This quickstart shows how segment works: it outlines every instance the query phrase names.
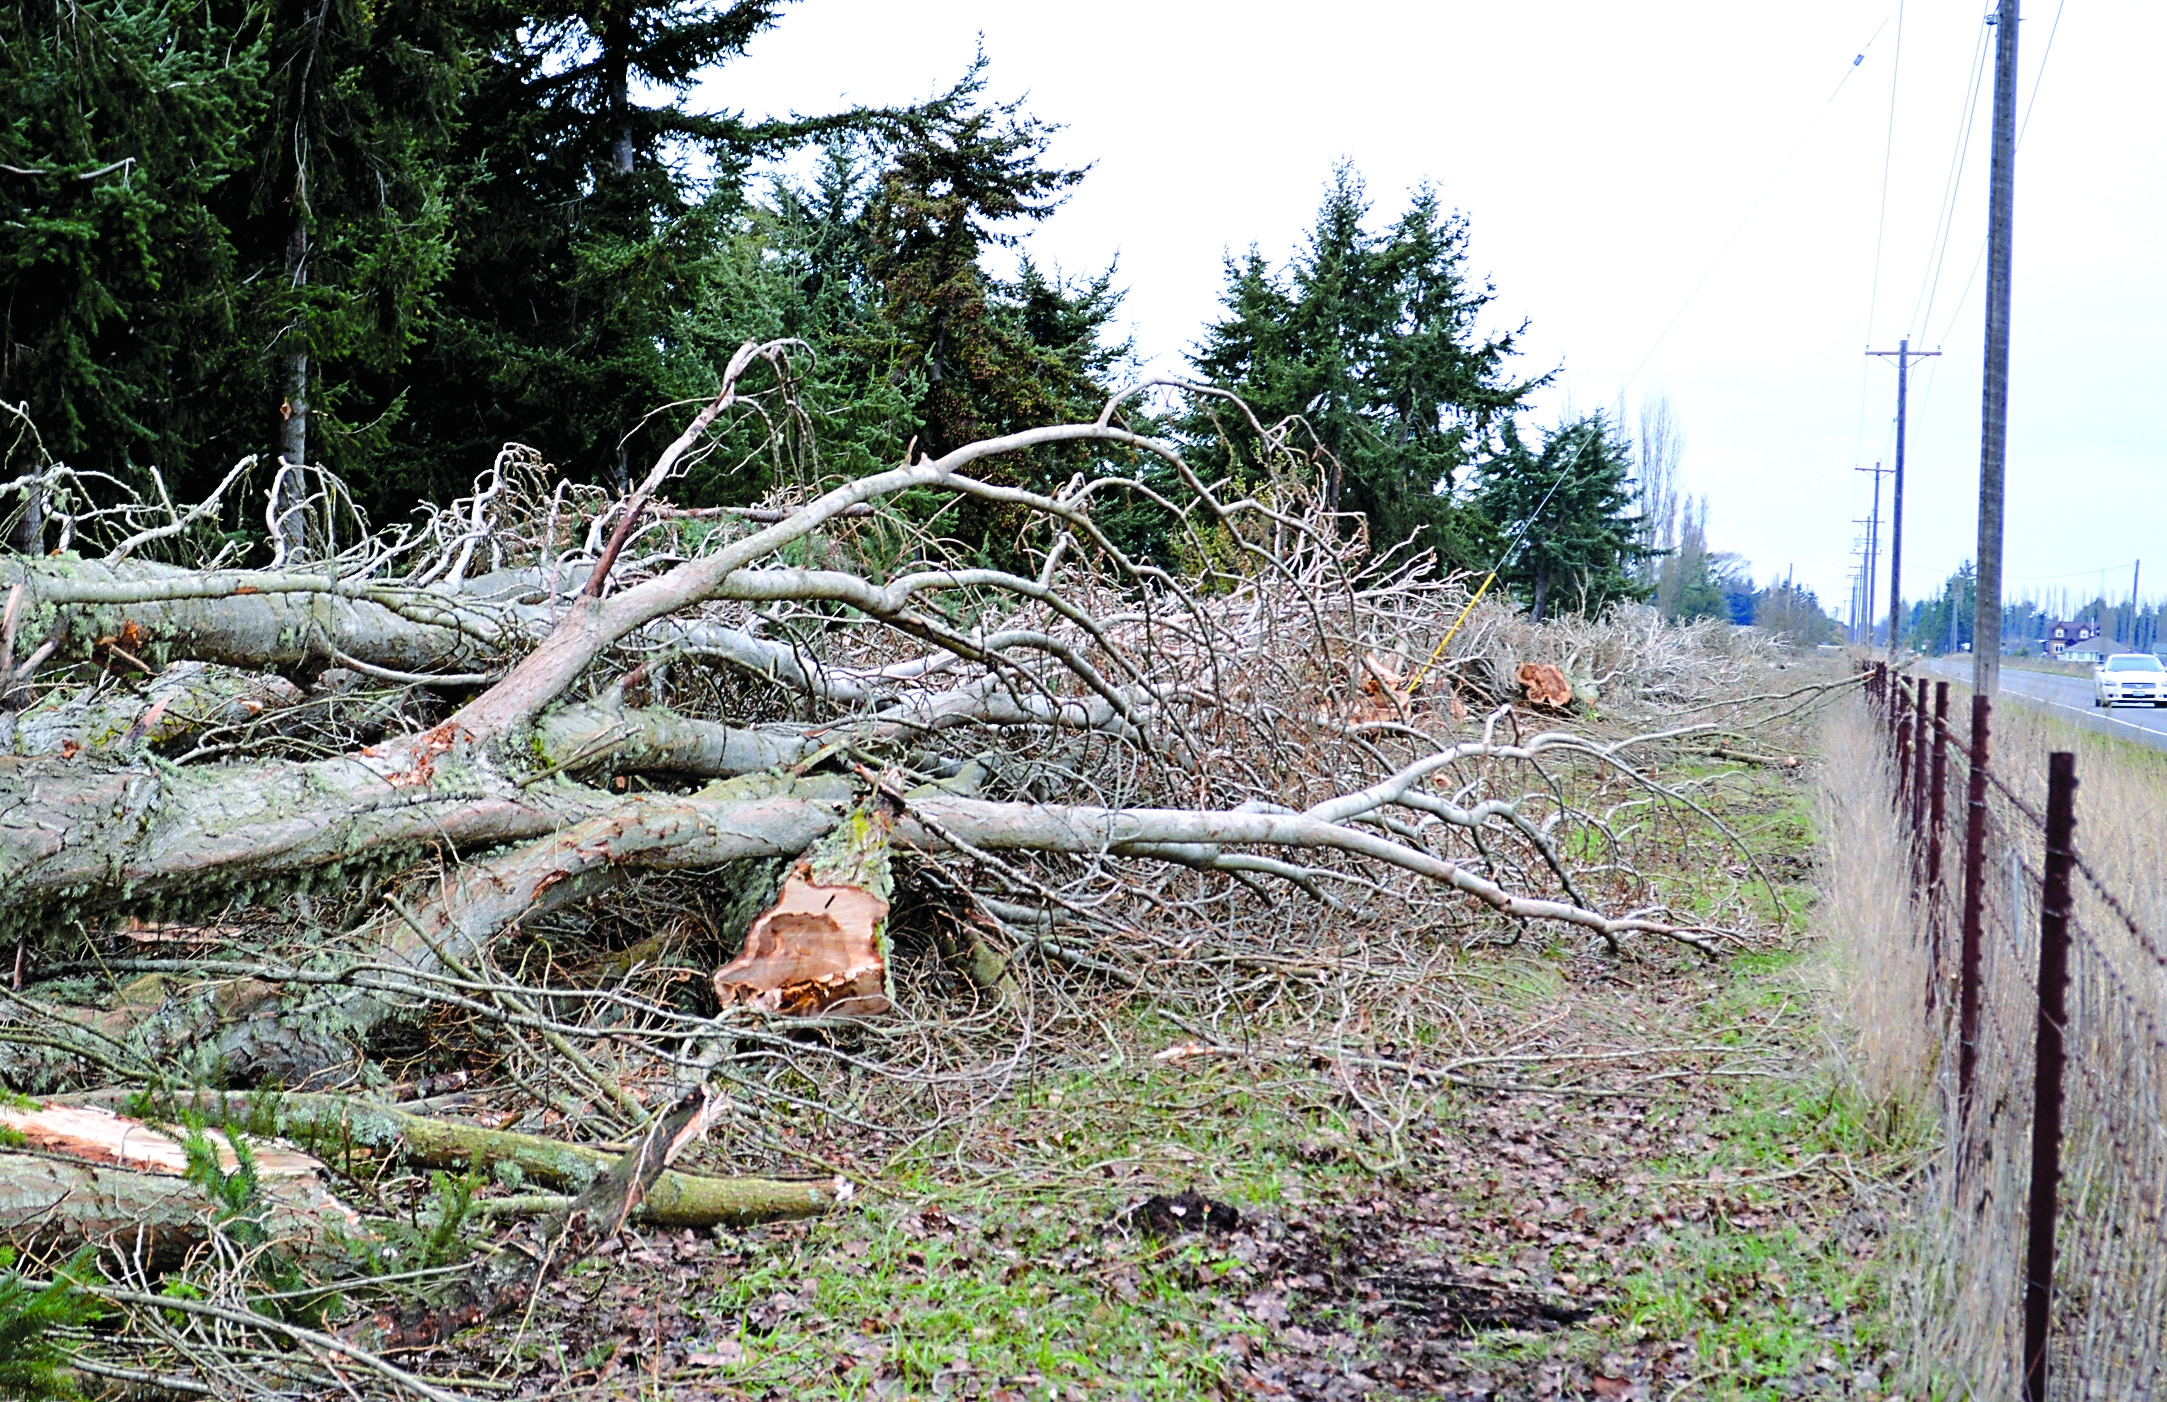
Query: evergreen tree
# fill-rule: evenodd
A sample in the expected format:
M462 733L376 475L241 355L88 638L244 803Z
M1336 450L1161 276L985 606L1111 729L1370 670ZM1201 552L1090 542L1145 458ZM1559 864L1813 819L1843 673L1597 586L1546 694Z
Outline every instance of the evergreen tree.
M1546 435L1539 451L1527 447L1511 419L1502 426L1503 450L1478 467L1475 499L1501 553L1500 578L1522 596L1535 620L1564 608L1591 615L1613 601L1645 599L1650 589L1638 576L1637 566L1644 553L1630 482L1631 448L1600 413L1564 425Z
M893 146L864 212L867 279L877 291L880 320L896 344L899 361L925 382L917 407L921 451L934 456L983 437L1095 413L1107 390L1104 378L1129 350L1105 338L1119 301L1108 272L1076 284L1046 275L1026 258L1014 280L1001 279L984 265L992 250L1014 248L1022 239L1018 223L1036 223L1051 214L1086 172L1046 166L1044 156L1054 129L1019 113L1020 103L982 104L982 56L956 90L909 125Z
M715 316L719 290L743 283L745 243L756 217L740 186L750 162L826 135L894 123L900 114L859 109L820 119L764 122L687 110L681 101L697 77L742 56L749 41L775 23L787 0L740 0L722 7L683 0L551 0L540 10L485 0L491 58L469 103L460 161L473 173L456 200L457 258L413 394L413 432L383 478L385 493L441 492L462 486L508 438L529 442L579 477L621 483L676 430L652 413L668 402L710 394L735 342L733 318ZM688 169L695 156L713 171L704 193ZM732 484L738 498L757 493L765 478ZM643 103L640 93L659 90L668 100Z
M95 7L12 0L0 8L0 79L8 94L0 113L0 251L0 398L26 406L52 455L79 468L137 480L140 465L184 462L199 442L224 430L224 400L200 395L236 335L230 309L235 267L231 235L213 208L215 193L248 166L252 127L263 107L264 40L237 9L222 23L211 8L125 0ZM27 464L11 460L9 477Z
M447 154L469 68L465 15L439 0L273 0L263 14L270 106L251 137L260 157L246 181L229 182L221 213L238 249L239 353L233 357L230 431L290 462L320 461L357 469L379 451L402 412L400 372L420 335L451 257Z
M1226 265L1225 317L1208 328L1192 359L1199 374L1242 395L1265 424L1300 417L1338 465L1321 485L1333 508L1363 513L1373 546L1386 550L1411 537L1452 564L1476 563L1475 534L1463 528L1450 496L1462 471L1488 453L1494 432L1547 377L1515 382L1505 372L1518 333L1485 337L1477 324L1495 289L1472 283L1466 271L1466 220L1445 211L1434 189L1418 189L1407 211L1381 234L1364 227L1370 209L1359 177L1344 163L1336 169L1307 244L1285 271L1275 271L1255 249ZM1243 458L1252 450L1247 433L1218 417L1191 421L1192 436L1224 435Z
M1907 644L1920 652L1937 655L1962 650L1970 640L1976 592L1976 571L1971 561L1965 560L1948 578L1937 596L1916 601L1912 607L1906 635ZM2127 639L2125 633L2117 632L2116 636Z

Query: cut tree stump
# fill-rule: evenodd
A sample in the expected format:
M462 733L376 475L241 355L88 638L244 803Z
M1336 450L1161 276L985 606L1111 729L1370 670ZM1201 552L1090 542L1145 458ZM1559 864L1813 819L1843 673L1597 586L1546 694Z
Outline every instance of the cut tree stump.
M886 923L893 886L889 844L902 804L876 788L875 794L843 820L786 879L776 901L749 929L743 952L713 975L717 996L725 1006L741 1004L769 1012L796 1015L866 1016L887 1012L893 1005L888 983Z

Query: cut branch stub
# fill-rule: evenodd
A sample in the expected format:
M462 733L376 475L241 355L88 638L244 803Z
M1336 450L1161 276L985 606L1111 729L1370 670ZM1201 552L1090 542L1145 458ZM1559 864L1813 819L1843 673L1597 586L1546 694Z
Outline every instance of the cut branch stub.
M718 999L726 1006L742 1004L764 1011L792 1015L872 1015L889 1011L893 1002L888 983L886 920L893 888L888 849L899 807L888 796L878 793L841 823L786 879L775 903L749 929L743 952L713 976Z

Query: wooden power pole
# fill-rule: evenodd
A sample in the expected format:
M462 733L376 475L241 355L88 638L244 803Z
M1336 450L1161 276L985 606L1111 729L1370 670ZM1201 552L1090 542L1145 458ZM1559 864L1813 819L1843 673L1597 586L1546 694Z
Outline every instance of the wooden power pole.
M1866 521L1867 531L1860 601L1866 645L1870 648L1873 643L1880 532L1881 477L1891 471L1878 462L1871 468L1854 468L1855 471L1873 473L1874 497L1872 512Z
M1994 21L1997 30L1987 264L1987 306L1982 403L1982 436L1978 515L1977 578L1973 636L1975 694L1992 698L1998 691L2001 645L2003 515L2010 322L2019 0L2000 0ZM2035 1397L2034 1380L2027 1372L2026 1397ZM2045 1362L2041 1359L2037 1386L2043 1387Z
M1897 431L1895 446L1894 473L1890 534L1889 605L1890 612L1889 653L1892 663L1896 658L1900 646L1901 590L1900 570L1908 389L1908 366L1912 360L1937 356L1940 352L1909 352L1908 337L1901 340L1895 352L1867 350L1867 355L1879 357L1895 356L1898 363Z

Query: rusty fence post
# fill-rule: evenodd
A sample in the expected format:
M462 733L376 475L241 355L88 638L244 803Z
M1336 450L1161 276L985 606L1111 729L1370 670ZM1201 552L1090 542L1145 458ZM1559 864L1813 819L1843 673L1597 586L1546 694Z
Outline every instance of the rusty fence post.
M1927 906L1928 976L1926 1007L1930 1016L1938 1005L1939 986L1942 976L1942 933L1945 922L1942 839L1945 816L1945 798L1948 739L1949 682L1935 682L1932 756L1928 782L1929 795L1924 879Z
M1915 893L1923 889L1919 864L1923 851L1922 838L1927 799L1926 788L1928 758L1929 680L1923 676L1917 679L1915 701L1912 708L1913 724L1913 773L1911 777L1909 819L1912 830L1912 857Z
M2047 1340L2051 1311L2060 1162L2071 895L2070 879L2074 822L2073 796L2077 786L2073 752L2050 753L2045 862L2041 913L2031 1177L2024 1289L2024 1402L2047 1402Z
M1899 818L1903 813L1907 797L1906 790L1910 772L1911 719L1909 689L1902 685L1900 677L1892 691L1894 758L1894 800Z
M1982 965L1983 889L1985 874L1984 846L1987 809L1987 783L1991 702L1985 695L1972 696L1963 871L1964 889L1960 939L1958 1080L1960 1125L1967 1125L1977 1053L1977 1033Z

